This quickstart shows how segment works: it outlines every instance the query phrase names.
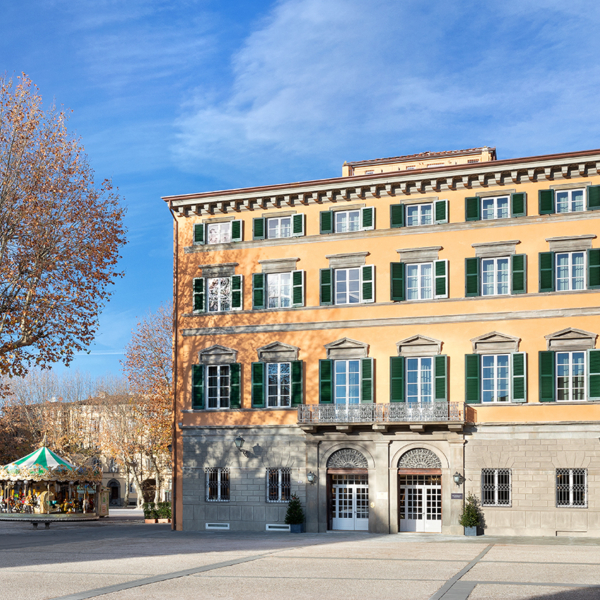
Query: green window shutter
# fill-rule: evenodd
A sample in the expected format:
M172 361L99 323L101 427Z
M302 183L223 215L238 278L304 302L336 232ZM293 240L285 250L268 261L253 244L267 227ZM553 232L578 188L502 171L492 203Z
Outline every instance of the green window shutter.
M447 259L434 261L434 268L435 298L447 298L449 294L449 285L448 287L449 279L448 277L449 273L449 264Z
M333 360L327 360L319 360L319 404L333 404Z
M468 355L465 355L465 398L466 402L471 404L476 403L480 403L480 393L481 389L480 378L480 355L476 354L472 354Z
M303 361L291 361L291 402L292 406L297 406L303 404Z
M241 220L233 220L231 223L231 242L238 242L242 241L242 237L243 223Z
M367 358L365 359L361 359L361 403L373 403L374 397L374 366L372 358Z
M371 230L375 229L375 207L362 207L361 210L361 226L362 230Z
M294 214L292 217L292 236L294 237L305 236L305 214Z
M511 213L512 217L517 217L526 216L527 212L526 197L526 192L519 192L517 193L511 193Z
M554 252L543 252L539 254L539 292L553 292L555 289Z
M448 401L448 370L447 368L448 360L446 355L439 355L434 358L435 374L435 401Z
M264 362L254 362L251 366L251 388L252 408L265 408L265 400L266 384L265 380L266 366Z
M231 310L243 310L243 275L232 275L231 278Z
M394 263L390 263L391 289L391 301L405 301L405 263L399 262Z
M511 355L512 361L512 402L527 402L527 388L526 381L527 383L526 366L526 353L514 353Z
M555 201L554 190L539 190L538 194L539 206L539 215L547 214L551 214L555 213Z
M466 197L465 200L465 221L476 221L481 219L481 199L478 197Z
M304 294L305 270L297 270L292 272L292 306L300 307L304 305Z
M405 213L405 209L404 204L396 204L390 206L390 224L391 228L397 228L404 227L405 218L404 217Z
M519 294L526 293L527 289L526 270L526 260L527 258L525 254L519 254L511 256L511 288L512 294Z
M551 402L555 401L555 351L539 351L539 402Z
M465 296L469 297L480 296L480 260L478 256L474 258L465 258Z
M252 293L252 297L253 309L265 309L265 297L266 279L266 275L262 273L255 273L252 277L253 288Z
M230 394L229 401L230 399L229 408L241 408L241 363L233 363L229 365L230 369Z
M203 223L194 224L194 244L199 244L201 245L205 243L205 227Z
M600 401L600 350L588 350L588 363L589 367L588 386L588 400L593 401Z
M192 409L196 410L200 410L204 409L204 379L205 365L192 365Z
M253 218L253 240L260 240L265 239L266 218Z
M320 305L333 305L333 269L320 269Z
M333 233L333 213L329 211L320 211L320 234L326 234Z
M404 376L405 370L405 358L400 356L390 357L390 402L405 402Z
M600 289L600 249L588 249L587 253L588 255L588 289Z
M448 223L449 219L448 208L448 200L444 199L445 200L440 200L434 201L434 209L435 223L437 224Z
M205 296L204 285L205 283L204 278L200 277L201 278L194 278L193 283L193 308L194 312L205 312Z
M600 210L600 186L587 186L587 210Z
M367 303L374 302L375 288L375 265L366 265L361 267L362 302Z

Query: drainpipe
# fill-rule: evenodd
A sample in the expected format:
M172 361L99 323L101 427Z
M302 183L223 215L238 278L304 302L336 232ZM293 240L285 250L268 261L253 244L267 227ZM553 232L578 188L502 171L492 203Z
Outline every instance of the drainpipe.
M178 256L178 221L170 205L169 209L174 220L173 280L173 322L174 334L173 357L173 410L172 433L172 476L171 493L172 515L172 530L176 530L176 525L178 520L177 507L177 463L176 414L177 406L176 402L177 394L177 376L178 370L177 366L178 330Z

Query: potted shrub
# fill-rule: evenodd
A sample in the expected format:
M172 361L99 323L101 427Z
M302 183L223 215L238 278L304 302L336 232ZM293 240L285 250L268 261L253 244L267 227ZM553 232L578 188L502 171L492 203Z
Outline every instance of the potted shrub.
M143 508L145 523L156 523L158 518L158 514L154 507L154 503L144 503Z
M469 494L468 496L461 516L459 522L464 528L464 534L467 536L476 536L480 534L480 529L483 523L483 516L481 513L478 500L473 494Z
M158 523L170 523L171 519L171 502L160 502L157 509L158 517Z
M302 533L303 525L305 518L301 503L297 495L296 494L292 494L288 504L288 507L285 519L285 523L290 525L290 529L292 533Z

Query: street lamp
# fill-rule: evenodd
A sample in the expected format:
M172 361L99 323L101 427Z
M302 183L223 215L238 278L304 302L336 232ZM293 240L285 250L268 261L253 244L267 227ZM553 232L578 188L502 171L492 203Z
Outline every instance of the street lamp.
M307 480L311 485L315 483L316 481L316 476L313 472L309 472L307 475Z
M234 441L235 445L238 450L241 450L243 445L245 441L241 436L237 436Z
M457 472L456 472L453 477L453 479L456 485L459 486L466 481L463 475Z

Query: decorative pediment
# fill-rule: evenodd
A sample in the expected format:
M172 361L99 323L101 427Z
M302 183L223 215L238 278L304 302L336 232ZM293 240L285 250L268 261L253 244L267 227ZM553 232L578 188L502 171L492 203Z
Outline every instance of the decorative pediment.
M497 332L494 331L471 339L473 351L473 353L482 354L486 354L509 353L518 352L519 348L520 338Z
M420 335L416 335L398 342L396 343L398 356L435 356L441 354L442 341Z
M327 352L327 359L347 359L366 358L368 355L368 344L347 338L342 338L324 346Z
M258 358L260 362L274 363L277 362L289 362L298 360L299 347L290 345L277 341L257 349Z
M398 463L398 469L441 469L442 465L438 456L431 450L423 448L416 448L408 451L402 455Z
M595 348L596 342L597 334L574 328L567 328L546 336L547 346L547 350L568 351L577 351L591 349Z
M199 360L200 364L228 364L237 362L237 350L236 350L219 345L213 345L204 349L199 352Z

